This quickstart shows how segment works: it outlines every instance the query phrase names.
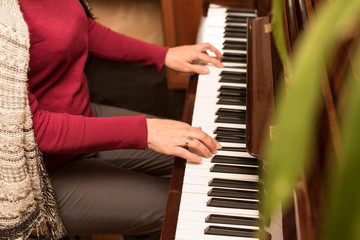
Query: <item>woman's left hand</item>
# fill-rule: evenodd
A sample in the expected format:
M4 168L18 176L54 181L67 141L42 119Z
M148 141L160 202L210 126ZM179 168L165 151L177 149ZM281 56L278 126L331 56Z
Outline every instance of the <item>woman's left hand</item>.
M165 65L170 68L177 71L184 72L194 72L200 74L208 74L209 70L206 66L199 64L193 64L194 61L200 61L203 63L209 63L214 65L217 67L224 67L220 60L222 58L222 54L215 47L208 43L199 43L201 44L190 45L186 45L177 47L169 48L165 60ZM216 57L209 56L206 51L208 50L215 53Z

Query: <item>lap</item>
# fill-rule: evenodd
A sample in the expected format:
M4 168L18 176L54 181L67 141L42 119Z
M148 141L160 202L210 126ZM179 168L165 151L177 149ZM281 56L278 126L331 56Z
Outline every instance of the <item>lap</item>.
M142 150L126 149L117 149L119 150L105 151L97 153L97 157L109 163L113 164L122 168L138 172L140 172L156 176L170 177L173 165L174 157L172 156L164 155L153 151L149 149ZM125 116L132 116L141 114L141 113L122 108L98 104L93 104L92 107L94 114L98 117ZM147 117L155 117L153 116L147 115Z
M51 174L52 181L57 197L59 207L65 226L70 234L103 234L107 233L131 235L147 234L160 231L165 210L169 185L169 180L127 170L107 163L101 160L94 158L82 158Z
M135 235L148 234L160 231L165 210L170 179L174 157L160 154L148 149L143 150L119 149L121 150L106 151L84 156L76 160L64 167L51 173L52 182L56 193L59 207L65 226L70 234L116 234ZM93 111L97 117L125 116L142 114L134 111L115 107L93 104Z

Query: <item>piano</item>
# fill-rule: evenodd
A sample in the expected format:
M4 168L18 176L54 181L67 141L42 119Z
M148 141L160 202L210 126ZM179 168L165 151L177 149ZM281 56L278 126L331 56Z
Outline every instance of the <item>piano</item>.
M207 1L205 14L202 18L198 38L198 42L210 42L224 53L224 69L219 69L209 65L210 75L194 76L190 79L184 107L183 120L195 126L201 126L203 130L217 139L223 147L216 155L209 159L204 158L201 164L188 163L179 157L175 162L161 238L163 240L253 240L257 239L266 240L315 240L322 227L321 214L325 205L323 197L324 187L321 169L327 164L322 161L324 154L323 140L333 133L329 129L329 114L335 110L324 107L323 119L324 125L319 131L319 148L318 155L314 157L314 169L309 178L299 180L299 188L294 191L294 204L286 210L281 209L269 220L263 220L261 213L261 200L265 198L261 173L267 169L262 157L263 142L272 130L272 124L268 121L275 108L276 91L282 73L282 65L274 45L272 37L271 16L263 15L271 12L267 0L263 6L259 0L254 3L255 8L228 7L215 4ZM286 41L290 56L298 35L312 16L313 9L318 5L320 1L302 0L286 0L284 5L285 31ZM342 73L344 73L350 48L345 45L334 64L338 70L327 78L333 83L331 92L325 91L325 95L336 94ZM337 101L333 97L330 101Z

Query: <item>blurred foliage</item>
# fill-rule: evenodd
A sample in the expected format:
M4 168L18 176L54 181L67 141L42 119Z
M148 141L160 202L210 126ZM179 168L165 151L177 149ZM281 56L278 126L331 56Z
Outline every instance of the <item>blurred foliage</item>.
M302 33L293 51L293 58L291 62L288 58L283 31L283 8L284 0L273 0L273 23L275 43L285 68L285 72L290 81L281 89L276 113L274 117L276 128L275 136L267 144L265 154L267 165L264 180L267 192L264 204L264 216L271 216L281 203L288 203L301 173L308 172L309 162L312 158L314 135L319 119L320 107L323 95L322 88L322 78L323 72L333 51L338 47L342 40L346 39L360 20L360 0L341 0L323 1L322 5L317 9L311 22ZM358 176L357 172L360 168L360 116L360 89L358 76L360 76L360 50L358 49L354 54L352 62L353 70L347 79L349 84L348 91L344 94L346 106L341 123L341 140L343 149L334 169L327 169L334 175L331 179L331 188L325 200L329 203L326 210L326 240L339 239L360 239L360 190L357 186Z

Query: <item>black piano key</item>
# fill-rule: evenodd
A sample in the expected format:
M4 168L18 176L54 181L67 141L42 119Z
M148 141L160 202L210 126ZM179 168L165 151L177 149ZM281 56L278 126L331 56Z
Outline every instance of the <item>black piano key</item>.
M247 27L245 26L225 26L224 31L224 33L247 33Z
M227 53L224 53L224 56L230 57L245 58L246 58L246 54L242 53L229 52L225 52Z
M230 188L245 189L249 189L258 190L259 186L259 183L250 181L239 180L223 179L218 178L214 178L209 181L208 185L214 187L225 187Z
M220 97L217 103L217 104L222 105L233 105L242 106L246 106L246 99L242 98L225 97Z
M246 237L250 238L253 237L257 237L259 233L258 232L257 230L249 229L234 228L217 226L208 226L204 231L205 234L215 235L226 236L242 237Z
M245 119L239 117L233 116L226 116L220 115L222 116L218 116L215 120L216 123L227 123L240 124L244 124L246 123ZM217 135L220 136L227 137L231 137L231 135L227 134L223 135ZM233 136L238 138L242 137L245 138L245 136L235 135Z
M210 168L210 172L228 173L233 174L241 174L258 175L259 171L257 167L239 166L229 165L218 164L215 164Z
M228 208L244 209L253 210L257 210L259 209L259 205L257 201L237 200L233 199L219 198L212 198L208 200L207 205L207 206L211 207Z
M249 18L246 16L242 16L238 14L226 14L225 17L225 19L232 18L245 19L245 20Z
M226 136L218 135L214 138L219 142L223 142L238 143L245 143L245 137L241 136ZM231 121L227 122L228 123L233 123L236 121L233 121L229 122Z
M230 164L249 165L253 165L257 166L258 164L258 160L255 158L250 158L233 156L217 155L215 155L211 160L212 163L221 163Z
M246 100L246 92L241 92L229 91L223 90L225 91L220 91L218 95L217 94L217 98L225 97L226 99L226 97L233 98L231 97L235 98L239 98L245 100Z
M242 75L246 75L247 74L243 72L231 71L223 71L218 75L221 76L232 76L237 77Z
M247 16L243 16L236 14L227 14L225 17L225 19L232 19L230 18L241 19L246 20L249 18Z
M257 10L253 9L249 9L235 8L228 8L226 11L227 14L236 13L248 13L257 14Z
M242 23L246 24L247 23L247 19L248 18L244 17L229 16L225 18L225 23Z
M216 113L217 117L215 120L215 122L220 123L228 123L245 124L246 122L246 116L243 114L238 114L238 115L231 113L218 112ZM217 134L221 135L225 135L232 136L232 135L237 136L245 136L245 133L242 134L231 131L226 131L228 132L222 131L223 132L218 131Z
M234 73L236 72L223 71L220 75L221 78L220 78L219 82L236 83L246 83L246 73Z
M213 189L209 190L207 195L211 197L215 197L232 198L247 199L258 200L259 198L259 194L257 191L237 190L231 189L215 188L211 188Z
M223 115L226 116L237 116L241 117L245 119L246 117L246 111L241 109L222 108L221 108L219 108L216 112L215 114L219 116ZM218 129L220 130L232 132L236 129L232 128L225 128L219 127Z
M235 99L240 99L244 101L246 100L246 92L240 93L242 92L226 91L221 91L217 96L217 98L225 98L232 99L237 100Z
M246 114L245 110L237 111L231 111L234 109L228 108L224 108L222 107L218 109L215 114L218 116L234 116L242 119L246 119ZM230 129L229 132L231 131Z
M231 44L235 45L242 46L245 48L247 47L247 43L246 42L242 42L237 40L225 39L222 44L224 45L227 44ZM248 34L244 33L235 33L229 32L229 34L242 34L243 37L241 37L246 39L246 35ZM242 53L243 56L241 57L246 57L246 53ZM238 38L242 38L240 37L235 37Z
M216 113L217 117L215 120L215 122L222 123L230 123L245 124L246 122L246 115L241 113L240 114L236 114L229 112L219 112L219 111ZM228 133L224 133L224 135L237 135L241 136L239 134L233 133L230 131L226 132ZM221 134L220 132L219 134ZM242 136L244 136L243 134Z
M245 87L241 87L231 86L223 85L217 90L220 94L224 95L233 96L246 96L246 89Z
M224 92L224 93L228 92L233 93L246 93L246 87L239 86L223 85L216 91L220 92Z
M219 92L223 91L227 91L240 92L246 93L246 87L239 86L223 85L219 87L217 91Z
M241 124L245 124L246 122L247 121L243 118L235 116L226 116L220 115L222 116L218 116L215 120L216 123L226 123ZM241 137L240 135L239 137Z
M236 63L241 63L245 64L246 62L246 58L242 57L227 56L223 56L222 60L220 61L227 63L227 62ZM240 45L239 48L236 48L236 46L230 45L231 46L227 45L224 45L224 50L228 49L231 50L243 50L243 49Z
M246 75L242 76L238 75L240 76L235 77L231 76L222 76L219 81L219 82L228 83L246 83Z
M237 128L223 127L218 127L212 132L215 134L235 134L245 136L246 132L246 129Z
M244 217L227 215L214 214L210 214L205 220L206 223L210 223L227 224L234 225L253 226L259 226L259 219L257 218Z
M227 147L225 146L221 148L221 151L231 151L242 152L246 152L246 148L244 147Z

